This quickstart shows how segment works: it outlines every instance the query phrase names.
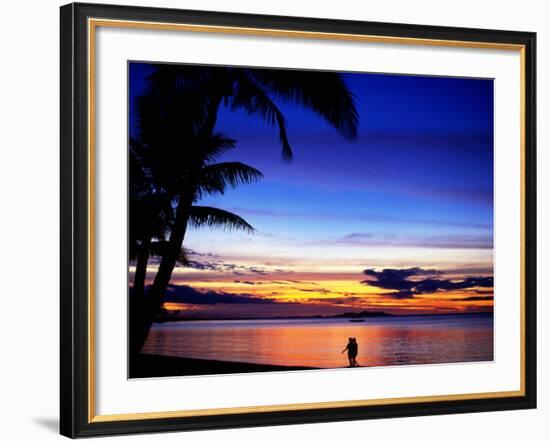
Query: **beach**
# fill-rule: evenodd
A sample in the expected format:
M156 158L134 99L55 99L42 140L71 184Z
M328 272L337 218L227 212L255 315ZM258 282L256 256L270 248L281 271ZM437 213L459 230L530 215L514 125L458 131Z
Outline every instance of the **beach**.
M165 377L172 376L199 375L218 374L241 373L283 371L290 371L310 369L316 369L311 367L295 366L285 366L261 364L212 360L196 359L188 358L141 354L136 362L131 364L130 377L135 378Z

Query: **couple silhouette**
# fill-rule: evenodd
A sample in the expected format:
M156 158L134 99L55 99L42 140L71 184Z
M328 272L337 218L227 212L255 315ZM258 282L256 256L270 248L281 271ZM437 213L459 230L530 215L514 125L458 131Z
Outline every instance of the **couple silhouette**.
M348 358L349 362L349 367L358 367L360 366L357 361L356 359L358 352L358 344L355 337L351 337L348 339L348 343L346 347L342 352L343 353L347 351Z

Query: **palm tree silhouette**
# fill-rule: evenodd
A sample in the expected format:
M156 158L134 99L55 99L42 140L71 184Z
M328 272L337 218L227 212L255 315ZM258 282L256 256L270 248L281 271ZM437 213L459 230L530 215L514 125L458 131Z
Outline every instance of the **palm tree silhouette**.
M144 149L137 140L131 138L129 156L129 180L130 184L129 199L129 259L136 261L136 267L132 290L133 297L139 297L143 296L145 284L148 260L151 255L160 257L162 253L162 248L173 221L173 211L169 197L156 186L140 154Z
M262 173L254 168L240 162L215 162L225 151L235 148L237 142L216 132L208 138L202 137L198 139L194 134L184 130L178 120L166 117L165 109L154 96L146 95L138 98L138 113L140 117L140 140L130 139L130 256L136 260L136 271L130 297L130 346L132 355L139 353L154 319L163 306L163 296L145 294L145 280L149 255L164 257L171 254L170 242L166 240L167 232L176 229L175 217L182 195L188 196L192 192L192 204L184 227L215 227L253 232L254 228L240 216L225 210L195 204L207 194L222 194L229 188L234 188L243 183L252 183L262 178ZM203 161L199 169L190 169L187 165L193 149L177 148L178 144L192 146L199 142ZM186 265L188 261L186 250L180 244L175 260ZM160 116L153 126L149 125L152 118Z
M227 186L234 186L254 180L259 176L241 163L210 164L209 159L235 146L214 133L219 109L224 106L232 110L242 110L250 116L256 117L278 128L283 161L291 161L293 154L287 132L285 117L275 101L282 101L303 107L316 113L348 140L356 140L358 119L353 96L339 73L328 72L180 65L159 65L148 78L149 98L140 102L142 136L149 137L163 147L156 161L161 161L163 172L156 176L158 185L174 198L174 217L167 245L148 295L148 309L144 321L147 331L142 338L144 342L155 314L160 309L189 224L228 226L231 218L225 213L199 213L194 205L203 193L219 192L223 194ZM166 154L171 161L161 159Z

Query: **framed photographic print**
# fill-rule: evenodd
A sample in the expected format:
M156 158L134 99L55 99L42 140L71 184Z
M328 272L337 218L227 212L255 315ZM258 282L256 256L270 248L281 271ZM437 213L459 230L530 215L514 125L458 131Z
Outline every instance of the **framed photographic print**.
M536 405L535 33L71 3L61 8L61 434L71 437L299 423L532 408Z

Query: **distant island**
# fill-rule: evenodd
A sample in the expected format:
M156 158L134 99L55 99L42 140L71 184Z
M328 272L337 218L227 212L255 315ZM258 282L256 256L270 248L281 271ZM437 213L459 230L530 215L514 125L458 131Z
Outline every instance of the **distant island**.
M427 315L464 315L493 314L490 312L469 312L451 313L429 314L393 314L380 311L369 311L366 310L357 312L350 312L334 315L315 315L285 316L263 317L210 317L192 316L182 317L168 311L163 311L155 320L156 323L170 322L189 321L227 320L279 320L302 319L335 319L344 318L352 320L357 319L389 317L407 317Z
M192 316L182 317L164 310L155 320L155 322L192 321L215 320L277 320L300 319L335 319L339 318L358 319L378 317L394 317L397 315L379 311L370 311L350 312L334 315L311 315L262 317L210 317Z

